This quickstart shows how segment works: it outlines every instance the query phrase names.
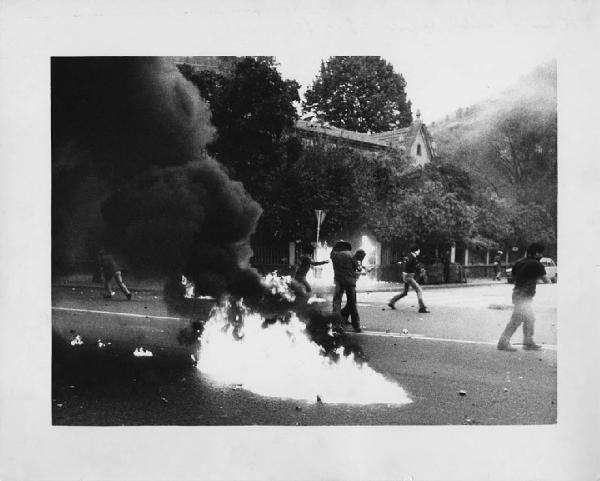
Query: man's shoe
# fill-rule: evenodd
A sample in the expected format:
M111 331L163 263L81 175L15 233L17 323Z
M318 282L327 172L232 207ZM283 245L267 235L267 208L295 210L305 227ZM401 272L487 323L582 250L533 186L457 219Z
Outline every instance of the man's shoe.
M395 310L395 308L394 303L390 302L388 302L387 306L388 304L388 308L389 307L394 310Z
M427 308L423 307L421 308L420 308L418 312L421 313L430 313L430 312Z
M531 342L529 343L524 343L523 345L523 349L526 350L539 350L543 349L543 346L540 345L535 343L536 342Z
M499 341L497 345L497 349L500 350L512 352L517 351L517 349L508 341Z
M126 293L127 300L131 300L132 296L131 292L130 294L129 292L127 295Z
M349 318L345 316L342 316L342 325L349 325L352 323L349 320Z
M361 333L362 331L363 330L359 327L353 327L353 331L356 333Z

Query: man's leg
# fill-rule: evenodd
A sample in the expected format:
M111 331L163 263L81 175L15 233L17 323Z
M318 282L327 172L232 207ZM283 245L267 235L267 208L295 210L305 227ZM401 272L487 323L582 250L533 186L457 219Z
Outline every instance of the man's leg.
M127 299L131 299L131 294L124 282L122 278L122 275L120 271L116 271L114 275L117 284L122 292L126 295Z
M103 279L104 283L105 293L104 297L107 298L111 298L114 294L110 286L110 280L113 277L103 273Z
M341 315L341 309L342 297L344 292L344 288L340 284L339 282L335 281L335 289L332 303L333 325L334 329L340 329L342 320Z
M397 301L406 296L408 292L409 286L405 281L404 283L404 287L403 291L399 294L395 296L388 302L388 306L393 309L395 309L394 305Z
M524 349L529 350L538 350L542 348L542 346L535 343L533 339L535 323L535 318L532 307L531 301L524 303L522 310L523 320L523 345Z
M419 308L419 312L422 313L427 313L429 312L426 307L424 303L422 291L422 289L418 283L414 278L408 278L407 280L410 285L414 289L416 293L418 298Z
M349 323L348 319L351 313L349 307L348 301L347 299L346 305L342 308L340 312L342 317L342 322L343 324L347 324ZM346 291L346 296L348 300L348 294Z
M513 300L514 308L511 317L499 339L497 346L498 350L517 351L510 342L512 336L520 325L524 322L524 318L523 307L524 303L523 299L513 294Z
M312 290L310 285L305 277L304 277L296 279L305 287L307 293L310 293Z
M353 328L355 332L361 332L360 323L360 317L357 308L356 294L356 290L355 286L347 286L346 289L347 303L346 307L350 315L351 320Z

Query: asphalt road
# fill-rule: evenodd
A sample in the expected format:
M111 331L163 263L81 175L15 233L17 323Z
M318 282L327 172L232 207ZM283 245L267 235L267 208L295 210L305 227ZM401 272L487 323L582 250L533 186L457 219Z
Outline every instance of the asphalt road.
M395 311L386 307L390 292L359 293L358 300L364 333L346 335L346 342L359 347L370 367L404 389L412 402L405 404L366 404L332 403L262 396L235 384L220 384L200 371L189 359L196 346L182 342L195 329L189 320L171 311L158 293L134 292L134 299L128 302L117 295L113 300L103 300L99 289L53 288L53 326L52 413L54 425L345 425L554 424L557 416L556 285L539 285L534 307L537 319L536 340L546 348L537 352L519 350L513 353L498 351L494 345L510 315L511 285L500 283L491 286L429 289L425 291L425 300L432 313L419 315L414 292L399 302ZM134 357L132 346L144 347L155 354L151 357ZM519 330L513 339L517 348L522 336ZM84 344L77 344L77 334ZM212 303L206 302L206 313Z

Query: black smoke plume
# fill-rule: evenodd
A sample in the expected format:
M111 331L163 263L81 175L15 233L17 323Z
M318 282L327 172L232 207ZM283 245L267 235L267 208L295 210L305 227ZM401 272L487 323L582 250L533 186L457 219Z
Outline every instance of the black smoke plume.
M251 253L249 241L261 213L261 207L250 198L240 183L232 181L218 163L206 155L204 147L215 133L210 123L210 110L193 85L183 78L172 62L158 58L52 58L52 121L53 203L53 256L62 258L60 250L75 249L89 238L89 231L66 235L68 242L61 240L62 227L75 232L81 225L68 225L81 208L76 192L92 179L96 186L100 183L101 213L92 232L99 232L96 244L103 244L123 257L131 272L176 277L182 273L195 282L199 293L218 295L229 292L239 295L255 295L261 288L258 274L248 266Z

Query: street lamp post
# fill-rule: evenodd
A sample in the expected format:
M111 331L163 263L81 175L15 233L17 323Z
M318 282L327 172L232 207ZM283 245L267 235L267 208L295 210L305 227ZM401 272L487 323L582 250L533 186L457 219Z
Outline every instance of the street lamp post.
M320 230L320 228L324 220L326 215L326 211L324 210L315 209L315 212L317 220L317 230L316 245L318 249L319 244Z

